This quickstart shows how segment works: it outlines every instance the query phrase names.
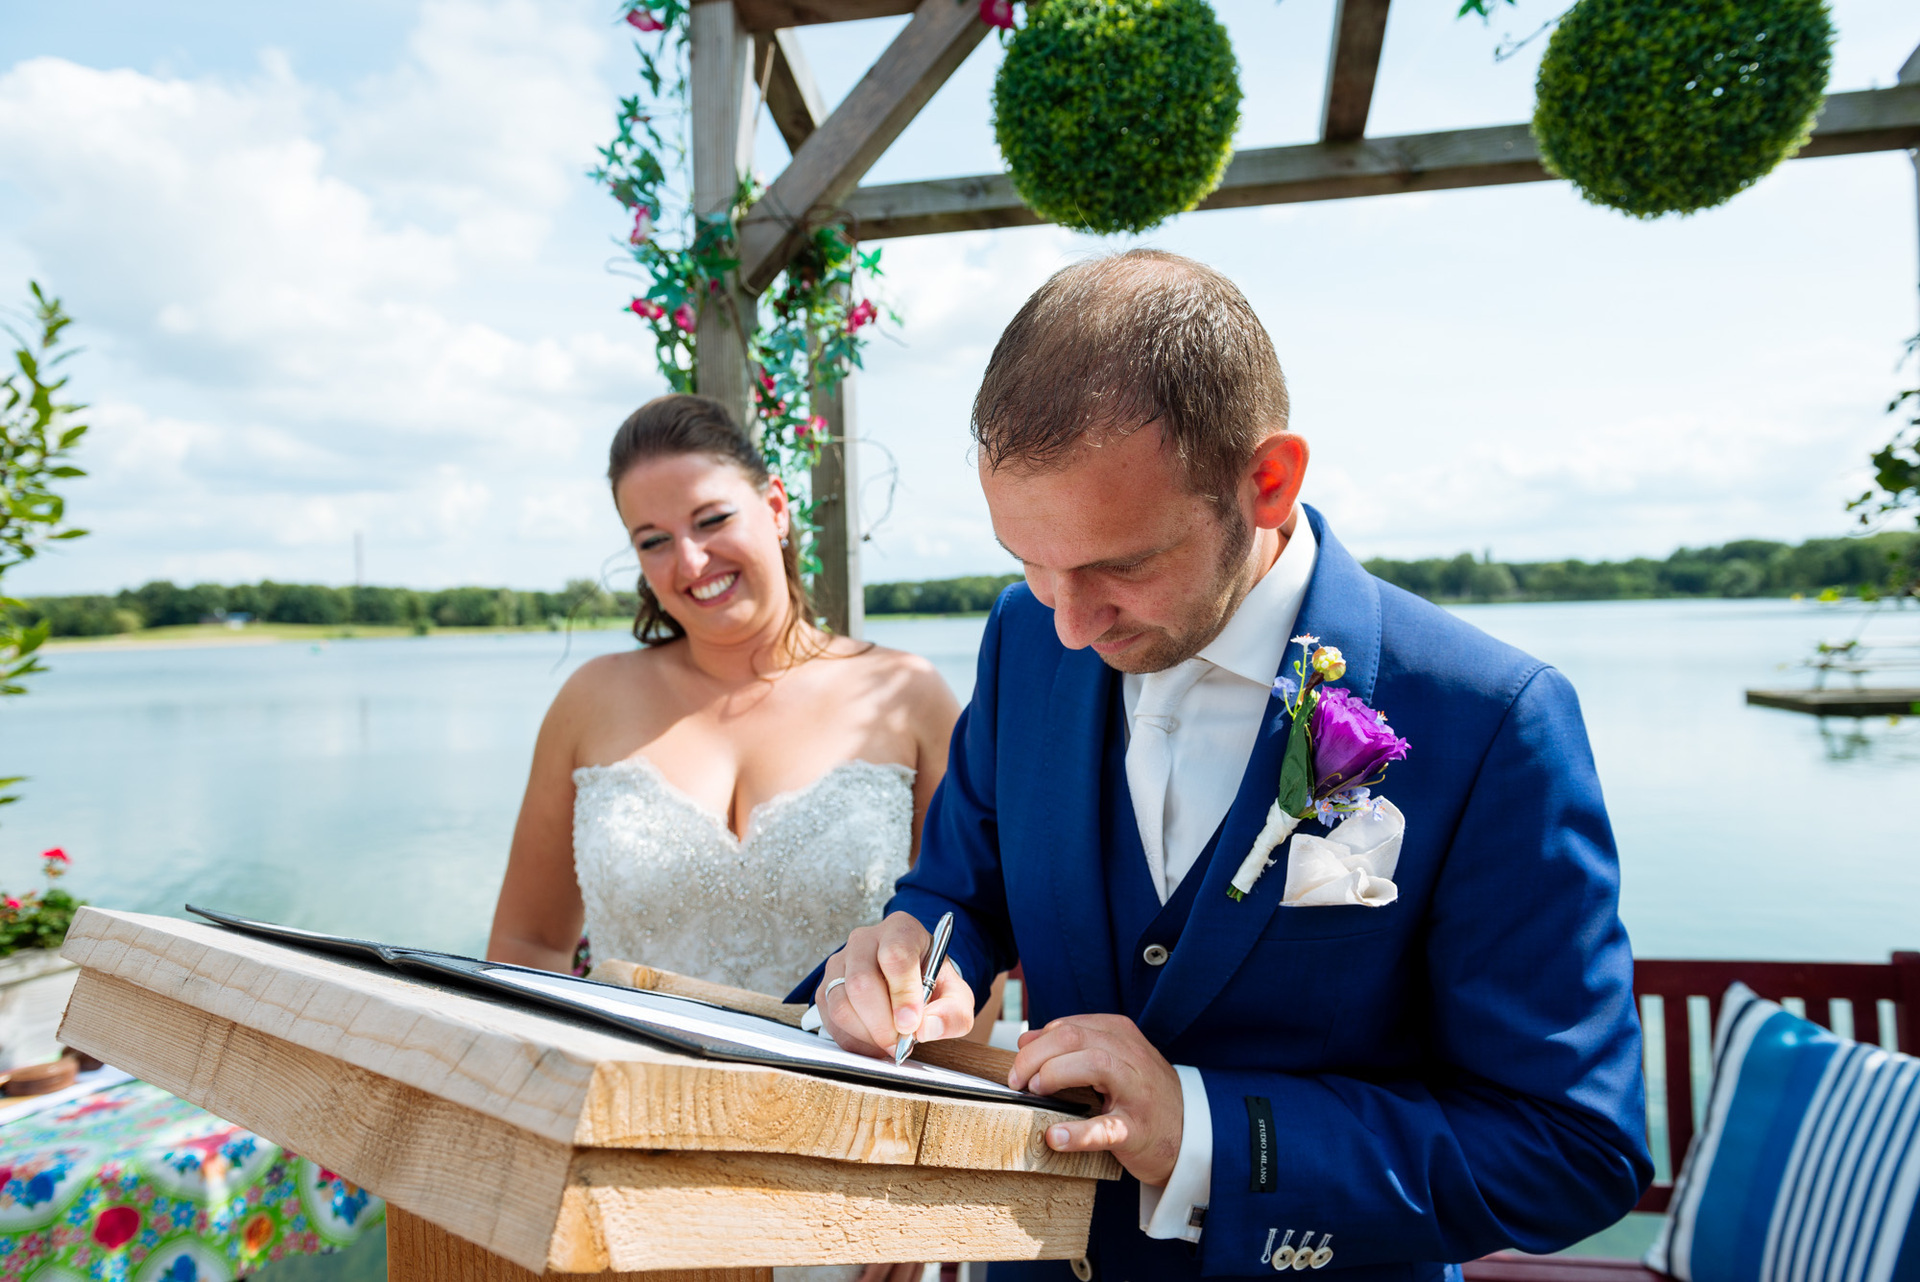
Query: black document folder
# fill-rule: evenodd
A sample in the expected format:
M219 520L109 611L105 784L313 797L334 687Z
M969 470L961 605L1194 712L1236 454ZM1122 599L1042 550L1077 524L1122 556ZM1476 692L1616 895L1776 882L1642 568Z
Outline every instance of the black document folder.
M821 1074L875 1085L990 1101L1022 1103L1083 1115L1089 1110L1073 1102L1015 1091L1000 1083L911 1059L899 1064L846 1051L830 1040L765 1017L695 999L601 983L577 977L456 955L389 945L258 921L189 904L185 909L221 926L296 947L380 963L411 975L561 1012L671 1049L705 1057Z

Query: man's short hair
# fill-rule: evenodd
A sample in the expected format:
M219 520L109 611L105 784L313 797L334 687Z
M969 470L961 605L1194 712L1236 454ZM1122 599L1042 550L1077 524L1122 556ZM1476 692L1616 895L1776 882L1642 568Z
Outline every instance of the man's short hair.
M1060 465L1089 433L1125 434L1157 421L1186 471L1188 487L1223 507L1230 505L1257 443L1287 423L1288 399L1284 377L1270 338L1242 293L1226 277L1196 261L1159 250L1137 249L1084 262L1056 272L1025 304L999 338L974 404L972 428L986 465L1046 469Z

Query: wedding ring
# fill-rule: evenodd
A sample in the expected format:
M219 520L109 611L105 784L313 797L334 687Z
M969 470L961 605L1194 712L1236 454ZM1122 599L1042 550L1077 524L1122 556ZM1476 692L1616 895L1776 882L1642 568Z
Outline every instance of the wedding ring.
M828 982L817 998L816 1005L823 1007L835 989L845 985L847 981L844 977L837 977Z

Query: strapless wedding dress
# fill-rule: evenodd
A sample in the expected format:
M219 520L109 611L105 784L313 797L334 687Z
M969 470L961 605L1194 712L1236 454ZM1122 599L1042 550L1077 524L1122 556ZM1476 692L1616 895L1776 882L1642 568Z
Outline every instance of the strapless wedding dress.
M782 997L855 929L878 922L896 879L908 869L913 811L912 769L856 760L840 763L807 787L774 796L753 810L744 839L735 837L724 821L677 788L645 757L634 757L614 764L575 769L574 856L592 953Z

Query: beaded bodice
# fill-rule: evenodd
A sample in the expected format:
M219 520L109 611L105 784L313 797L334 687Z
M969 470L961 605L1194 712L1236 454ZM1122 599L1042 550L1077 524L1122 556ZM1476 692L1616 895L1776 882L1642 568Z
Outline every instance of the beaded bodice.
M617 958L782 997L857 927L878 922L896 879L908 869L913 809L912 769L857 760L841 763L804 788L774 796L754 809L744 838L736 838L722 820L675 787L643 756L575 770L574 857L594 957Z

